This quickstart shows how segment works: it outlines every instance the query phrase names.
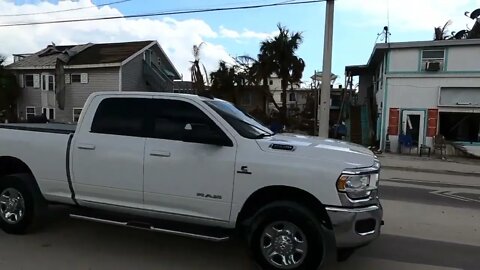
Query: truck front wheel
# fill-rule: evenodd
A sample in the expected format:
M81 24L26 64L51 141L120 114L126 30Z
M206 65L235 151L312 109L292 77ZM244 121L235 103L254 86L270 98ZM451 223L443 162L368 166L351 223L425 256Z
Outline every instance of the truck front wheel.
M35 199L35 194L26 185L26 177L32 177L28 175L19 174L13 175L6 176L0 179L0 228L7 233L14 234L25 234L30 228L39 212L40 202Z
M316 269L323 265L328 247L326 245L326 230L323 226L308 209L297 203L286 201L272 203L262 208L255 216L250 229L249 244L257 263L264 269Z

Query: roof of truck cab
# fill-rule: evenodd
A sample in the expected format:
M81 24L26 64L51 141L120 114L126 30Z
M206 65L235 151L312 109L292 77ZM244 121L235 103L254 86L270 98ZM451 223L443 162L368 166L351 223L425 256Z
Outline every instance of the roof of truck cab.
M105 96L103 95L112 96L150 96L171 97L186 97L190 99L201 100L213 100L213 99L206 97L198 95L192 94L174 93L166 92L140 92L132 91L126 92L110 91L106 91L104 92L97 92L92 94L92 96ZM214 99L217 100L219 99Z

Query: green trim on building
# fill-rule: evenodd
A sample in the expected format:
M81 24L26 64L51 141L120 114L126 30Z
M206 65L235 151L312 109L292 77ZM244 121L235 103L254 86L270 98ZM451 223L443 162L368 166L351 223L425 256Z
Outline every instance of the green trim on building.
M423 111L424 113L424 121L423 125L424 125L423 144L426 144L427 133L428 113L428 109L420 108L401 108L400 111L400 124L403 125L403 112L406 111L411 111L415 112L416 111L420 112ZM403 130L400 131L403 132Z
M380 148L385 151L385 147L386 141L385 143L386 135L386 128L385 124L386 120L387 113L386 115L387 108L388 82L388 77L386 76L385 75L389 73L390 67L389 68L390 63L391 51L387 49L386 54L386 55L384 59L384 64L386 68L385 70L384 78L385 79L384 86L383 100L382 109L383 111L381 117L381 130L380 135L381 133L380 142Z
M443 70L445 71L443 72L448 72L448 66L449 52L449 48L447 48L449 47L445 48L444 65Z
M418 52L419 56L418 54L418 65L417 72L421 72L422 56L423 49L419 49Z
M416 71L402 71L388 72L387 75L396 75L405 74L416 75L420 74L424 75L445 74L479 74L480 76L480 70L476 71L442 71L436 72Z
M382 120L381 129L381 139L380 137L381 145L381 149L383 149L383 151L385 146L386 132L386 124L385 126L387 115L387 110L388 84L388 78L386 78L385 83L384 89L383 104Z

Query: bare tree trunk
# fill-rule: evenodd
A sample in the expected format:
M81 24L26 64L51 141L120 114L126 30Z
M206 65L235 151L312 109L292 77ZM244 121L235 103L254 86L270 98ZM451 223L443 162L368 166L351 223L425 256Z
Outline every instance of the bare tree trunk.
M283 78L281 82L282 90L282 112L281 110L282 121L285 126L287 126L288 115L287 104L287 94L288 82L284 79Z

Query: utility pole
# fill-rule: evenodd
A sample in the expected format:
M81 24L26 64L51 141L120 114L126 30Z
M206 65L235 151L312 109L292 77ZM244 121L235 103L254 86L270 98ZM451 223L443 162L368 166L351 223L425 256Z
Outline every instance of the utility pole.
M322 79L321 96L321 100L320 107L318 113L320 122L319 125L319 137L328 137L329 129L330 102L331 82L332 55L333 37L334 11L334 0L327 0L326 7L325 30L324 45L323 64Z

